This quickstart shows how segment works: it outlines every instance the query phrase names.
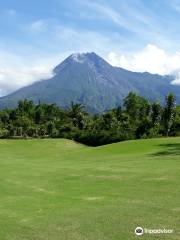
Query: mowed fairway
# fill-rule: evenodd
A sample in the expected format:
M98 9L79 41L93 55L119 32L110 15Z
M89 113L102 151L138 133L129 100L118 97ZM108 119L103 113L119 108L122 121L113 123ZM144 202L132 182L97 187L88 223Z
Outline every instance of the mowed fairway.
M84 146L65 139L33 140L0 140L0 240L121 240L139 239L134 233L134 229L138 226L153 229L165 228L174 230L174 234L156 236L145 234L142 239L170 239L176 240L180 239L180 138L161 139L130 141L94 148Z

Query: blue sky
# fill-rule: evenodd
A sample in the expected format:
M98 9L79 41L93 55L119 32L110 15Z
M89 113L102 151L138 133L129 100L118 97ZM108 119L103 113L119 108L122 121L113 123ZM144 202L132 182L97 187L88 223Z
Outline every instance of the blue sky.
M153 73L168 74L175 71L178 80L180 65L180 32L179 28L180 16L180 1L176 0L72 0L33 0L29 1L21 0L0 0L0 96L8 93L22 86L26 85L42 78L50 77L52 74L52 68L73 52L88 52L93 51L102 56L113 65L120 66L135 71L149 71Z

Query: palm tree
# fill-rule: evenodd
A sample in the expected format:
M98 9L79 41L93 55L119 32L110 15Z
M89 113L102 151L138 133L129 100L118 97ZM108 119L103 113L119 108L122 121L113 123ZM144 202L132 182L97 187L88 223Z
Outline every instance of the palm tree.
M72 101L71 104L71 106L69 110L69 115L73 122L73 124L74 126L80 128L78 129L83 129L84 123L83 119L84 121L85 112L83 110L84 107L80 104L76 103L75 105Z

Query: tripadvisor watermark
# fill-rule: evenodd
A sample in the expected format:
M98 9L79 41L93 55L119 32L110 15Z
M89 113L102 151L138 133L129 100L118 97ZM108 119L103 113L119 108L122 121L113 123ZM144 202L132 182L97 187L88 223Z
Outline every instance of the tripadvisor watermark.
M161 228L157 229L151 229L147 228L137 227L135 230L135 234L138 236L140 236L144 234L171 234L173 233L173 229L165 229L167 228L159 229Z

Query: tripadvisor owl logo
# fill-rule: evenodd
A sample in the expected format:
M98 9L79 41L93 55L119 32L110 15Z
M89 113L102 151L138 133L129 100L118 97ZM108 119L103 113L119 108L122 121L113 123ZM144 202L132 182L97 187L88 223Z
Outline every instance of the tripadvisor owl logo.
M138 226L135 230L135 234L138 236L144 235L143 234L143 228L139 227Z

